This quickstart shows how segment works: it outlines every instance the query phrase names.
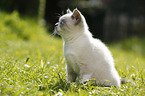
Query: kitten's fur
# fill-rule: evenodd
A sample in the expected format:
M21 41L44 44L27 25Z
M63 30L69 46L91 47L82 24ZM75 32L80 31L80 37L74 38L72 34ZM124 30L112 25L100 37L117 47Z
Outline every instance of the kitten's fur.
M97 84L104 84L107 86L111 85L110 84L114 86L120 86L120 78L116 70L114 65L114 61L112 56L110 52L106 46L100 40L96 39L93 38L91 33L89 32L88 27L86 21L84 17L78 9L74 9L74 11L72 12L68 9L66 14L60 17L58 23L56 23L56 31L62 38L64 42L64 54L66 61L67 74L67 78L68 82L80 81L82 83L91 79L97 79L95 80L99 83ZM110 82L106 82L107 79Z

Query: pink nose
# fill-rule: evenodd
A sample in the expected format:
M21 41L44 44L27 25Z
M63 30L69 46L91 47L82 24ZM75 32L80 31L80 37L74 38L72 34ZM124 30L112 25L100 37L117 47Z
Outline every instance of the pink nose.
M55 26L58 26L58 23L56 23Z

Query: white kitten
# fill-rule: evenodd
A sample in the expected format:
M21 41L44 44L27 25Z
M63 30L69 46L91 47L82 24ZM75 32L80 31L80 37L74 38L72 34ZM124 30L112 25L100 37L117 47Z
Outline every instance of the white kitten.
M86 21L84 17L79 10L76 9L72 12L68 9L66 14L60 17L58 23L56 23L56 31L62 38L64 43L63 48L64 46L64 55L66 60L67 74L67 80L70 82L79 81L82 83L91 79L97 79L95 80L99 83L97 84L104 84L107 86L111 84L111 85L116 86L120 86L120 78L115 68L113 58L110 52L106 46L99 40L98 39L94 39L88 29L88 27ZM110 82L106 82L107 79Z

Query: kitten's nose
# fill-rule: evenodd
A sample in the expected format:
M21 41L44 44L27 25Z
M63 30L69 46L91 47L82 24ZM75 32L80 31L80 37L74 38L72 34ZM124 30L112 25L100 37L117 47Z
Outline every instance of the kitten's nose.
M58 26L58 23L56 23L55 26Z

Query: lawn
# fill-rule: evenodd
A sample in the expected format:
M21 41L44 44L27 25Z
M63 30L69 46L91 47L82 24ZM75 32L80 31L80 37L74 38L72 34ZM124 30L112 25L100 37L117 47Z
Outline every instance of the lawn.
M36 96L47 95L54 95L59 96L63 95L68 96L73 96L80 95L78 96L101 95L136 95L141 96L145 95L145 50L144 52L145 46L145 39L143 38L134 37L118 42L114 42L107 45L111 51L115 60L117 70L122 78L130 79L137 85L132 87L132 84L123 84L120 88L116 88L112 86L111 88L106 88L89 84L87 85L82 85L74 83L70 84L66 84L66 78L65 61L63 55L63 43L61 39L53 36L53 35L47 33L46 28L41 26L37 23L35 19L27 17L22 17L15 11L11 13L7 13L0 11L0 70L0 95L3 96L7 95L14 96L32 95Z

